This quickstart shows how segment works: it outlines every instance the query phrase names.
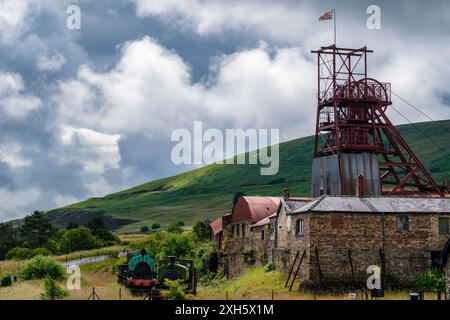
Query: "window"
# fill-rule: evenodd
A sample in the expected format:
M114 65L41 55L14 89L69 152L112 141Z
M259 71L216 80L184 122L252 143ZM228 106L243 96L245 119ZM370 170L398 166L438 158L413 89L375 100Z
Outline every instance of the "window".
M242 224L242 237L246 237L245 236L246 227L245 224Z
M407 231L409 228L409 216L405 215L401 215L397 217L397 231Z
M263 240L264 242L265 238L265 230L261 230L261 240Z
M276 231L276 225L277 221L276 219L272 219L271 222L270 226L271 228L271 232L273 235Z
M448 234L449 232L449 218L447 217L440 217L438 218L439 234Z
M298 236L303 236L304 234L304 220L300 219L296 221L295 235Z
M240 236L240 226L238 223L236 226L236 235L239 236Z

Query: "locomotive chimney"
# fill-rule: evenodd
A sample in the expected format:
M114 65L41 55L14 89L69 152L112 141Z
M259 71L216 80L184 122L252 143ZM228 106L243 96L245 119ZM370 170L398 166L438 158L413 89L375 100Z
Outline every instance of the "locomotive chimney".
M356 196L359 197L364 197L365 190L364 189L364 176L360 175L358 175L356 179Z

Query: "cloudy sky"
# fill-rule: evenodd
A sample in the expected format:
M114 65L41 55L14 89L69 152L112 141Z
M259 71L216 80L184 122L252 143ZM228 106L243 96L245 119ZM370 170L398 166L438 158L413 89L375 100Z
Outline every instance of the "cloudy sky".
M333 43L332 21L319 22L317 18L329 9L337 8L337 45L352 47L368 46L376 51L369 59L369 74L381 81L390 81L394 91L419 106L433 119L450 119L450 6L444 1L375 1L381 9L381 30L369 30L366 25L367 6L375 2L355 1L317 1L213 0L98 0L94 1L36 0L0 0L0 221L20 217L34 210L49 209L95 196L99 196L154 179L170 175L191 168L172 164L170 134L176 128L192 128L194 120L202 120L208 128L280 128L281 141L312 134L315 108L315 65L310 50ZM72 3L81 8L81 30L67 29L67 8ZM425 117L394 98L395 105L413 121L426 121ZM389 111L396 124L406 122L393 111Z

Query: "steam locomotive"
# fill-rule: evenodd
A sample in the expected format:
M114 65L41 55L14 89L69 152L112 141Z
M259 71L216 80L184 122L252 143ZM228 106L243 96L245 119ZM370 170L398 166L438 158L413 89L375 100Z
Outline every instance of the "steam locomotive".
M165 289L164 281L167 279L172 280L180 280L185 289L185 293L190 294L195 294L196 286L196 278L194 265L192 260L184 259L177 259L174 255L167 258L157 261L154 253L148 253L143 249L138 252L132 252L127 254L127 264L119 265L118 282L128 288L134 293L142 293L152 291L153 296L158 296L160 290Z

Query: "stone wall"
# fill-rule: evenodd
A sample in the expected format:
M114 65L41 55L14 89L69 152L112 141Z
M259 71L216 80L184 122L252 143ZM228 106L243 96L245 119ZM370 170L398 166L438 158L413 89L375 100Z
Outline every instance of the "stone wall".
M447 300L450 300L450 257L448 257L446 266L445 270L447 271L445 273L446 277L446 288Z
M298 252L299 260L304 250L305 256L300 269L298 278L305 284L311 285L324 284L351 284L356 283L364 285L367 278L367 268L371 265L377 265L384 271L385 278L393 284L407 285L415 275L422 272L432 264L430 251L442 249L449 235L438 235L438 215L426 214L408 214L409 220L408 230L401 231L397 230L397 219L400 214L362 213L305 213L290 215L281 207L278 217L275 233L271 233L269 225L250 228L250 222L240 223L240 234L237 236L236 227L228 226L224 232L224 254L221 262L227 268L229 278L237 277L250 267L256 265L263 265L273 259L277 270L288 273ZM304 220L304 232L302 236L295 235L296 220ZM263 230L267 235L263 240L260 235ZM245 234L241 233L243 224L245 229Z

